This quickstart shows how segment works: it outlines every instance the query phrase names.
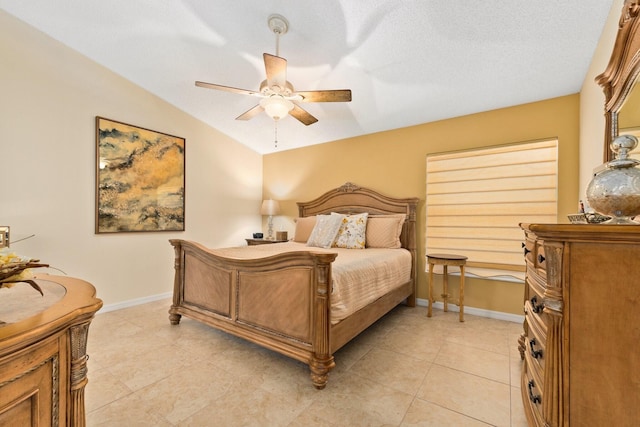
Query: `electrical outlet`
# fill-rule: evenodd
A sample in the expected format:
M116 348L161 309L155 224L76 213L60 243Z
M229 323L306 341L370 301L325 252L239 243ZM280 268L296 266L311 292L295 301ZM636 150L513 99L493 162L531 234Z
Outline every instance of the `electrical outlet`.
M0 226L0 248L7 247L9 247L10 241L10 227L8 226Z

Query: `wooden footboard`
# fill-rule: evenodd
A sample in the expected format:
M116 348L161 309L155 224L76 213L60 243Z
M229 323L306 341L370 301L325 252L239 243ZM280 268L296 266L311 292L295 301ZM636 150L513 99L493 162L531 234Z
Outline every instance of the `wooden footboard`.
M314 386L320 389L326 385L329 371L335 366L330 344L330 302L331 264L337 255L332 253L294 252L258 259L246 260L221 257L197 243L178 239L170 241L175 249L175 275L173 303L169 311L171 324L178 324L182 315L189 317L301 361L309 365Z

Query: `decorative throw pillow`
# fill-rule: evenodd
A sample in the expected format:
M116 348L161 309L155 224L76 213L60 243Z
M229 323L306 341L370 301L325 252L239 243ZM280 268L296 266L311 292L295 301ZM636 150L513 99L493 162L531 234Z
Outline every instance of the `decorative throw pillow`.
M330 215L316 215L316 223L307 242L307 246L311 246L325 248L331 248L336 239L341 223L343 215L333 213Z
M295 231L293 241L301 243L305 243L307 242L316 223L316 216L311 216L309 217L302 217L297 219L296 222Z
M372 215L368 217L366 232L366 246L372 248L401 248L400 236L406 216L405 214L392 214L390 215Z
M336 241L335 246L339 248L356 249L365 249L366 230L368 213L363 213L361 214L343 216Z

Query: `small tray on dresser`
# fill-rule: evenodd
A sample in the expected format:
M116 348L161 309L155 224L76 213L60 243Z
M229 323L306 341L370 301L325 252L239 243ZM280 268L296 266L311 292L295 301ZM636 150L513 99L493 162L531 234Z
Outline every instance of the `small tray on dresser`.
M567 215L569 221L573 224L594 224L601 223L610 219L610 217L598 214L599 213L578 213L576 214L571 214Z

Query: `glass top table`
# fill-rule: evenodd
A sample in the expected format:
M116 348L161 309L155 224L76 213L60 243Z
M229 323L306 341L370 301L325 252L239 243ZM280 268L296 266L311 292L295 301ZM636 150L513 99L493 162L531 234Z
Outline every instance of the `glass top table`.
M66 293L65 287L57 283L51 281L38 279L37 282L43 291L43 295L26 283L15 283L11 288L0 288L0 327L6 324L15 323L35 315L43 311L52 306L62 299Z

